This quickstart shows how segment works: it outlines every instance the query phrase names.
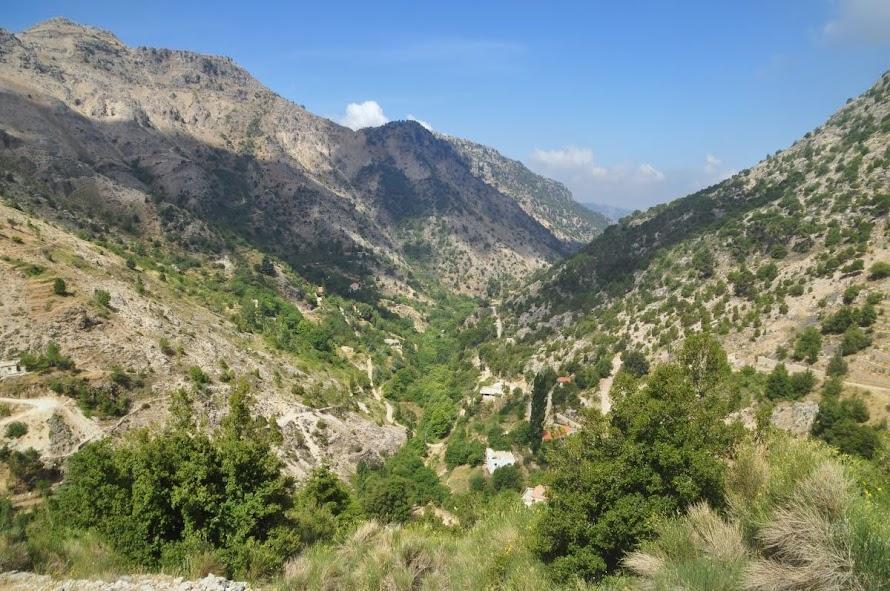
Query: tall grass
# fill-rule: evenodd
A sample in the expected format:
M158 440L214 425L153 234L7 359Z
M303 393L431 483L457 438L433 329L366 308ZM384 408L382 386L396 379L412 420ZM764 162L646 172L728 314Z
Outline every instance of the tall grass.
M639 586L645 589L784 591L857 591L890 590L890 504L886 495L872 494L865 482L881 491L887 475L875 475L873 468L842 457L822 443L777 435L765 444L749 444L739 449L726 477L727 510L723 516L703 504L691 507L685 516L669 519L658 526L657 537L626 558L625 565L639 577Z
M350 539L336 546L315 546L286 565L284 579L278 585L279 590L301 589L319 591L332 591L341 589L372 590L507 589L521 591L547 590L552 588L542 565L524 545L532 514L512 496L493 501L488 514L467 530L452 530L420 523L403 526L385 526L372 522L365 523L357 529Z

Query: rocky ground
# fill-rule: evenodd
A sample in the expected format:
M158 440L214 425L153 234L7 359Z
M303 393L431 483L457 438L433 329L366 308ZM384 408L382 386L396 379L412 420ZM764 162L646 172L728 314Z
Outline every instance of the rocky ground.
M143 575L123 576L113 581L91 580L56 580L49 576L23 572L0 573L0 591L251 591L247 583L231 581L211 574L202 579L191 581L163 575Z

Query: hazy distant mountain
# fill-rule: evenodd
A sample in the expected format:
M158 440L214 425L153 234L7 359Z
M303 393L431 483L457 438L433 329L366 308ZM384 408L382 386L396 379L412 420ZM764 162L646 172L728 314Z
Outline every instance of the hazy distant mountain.
M630 214L633 210L610 205L591 202L583 202L580 204L589 210L600 214L608 219L613 223Z

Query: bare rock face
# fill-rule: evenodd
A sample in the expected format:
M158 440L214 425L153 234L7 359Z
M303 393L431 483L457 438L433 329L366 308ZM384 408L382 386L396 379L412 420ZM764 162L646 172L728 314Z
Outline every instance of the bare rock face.
M819 407L817 403L813 401L803 401L799 402L787 403L777 405L771 416L771 420L772 424L779 428L799 436L805 435L809 433L818 413Z
M347 285L368 275L399 276L418 266L437 272L452 288L479 294L491 277L519 274L546 264L598 231L596 220L573 202L566 189L483 147L434 135L416 122L398 122L355 132L315 115L271 92L229 58L162 49L128 47L110 33L55 18L20 33L0 32L0 154L15 181L0 181L0 188L17 189L23 200L36 188L62 207L52 214L76 224L87 211L91 218L128 225L136 232L162 235L195 248L220 247L220 225L300 266L322 265L343 275Z

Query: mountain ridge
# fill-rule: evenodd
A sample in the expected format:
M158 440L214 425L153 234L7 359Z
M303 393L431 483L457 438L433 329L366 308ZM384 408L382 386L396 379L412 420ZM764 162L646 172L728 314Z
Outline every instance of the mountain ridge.
M180 218L168 234L176 238L196 233L208 238L202 224L216 214L237 232L327 280L322 257L343 263L330 287L338 289L371 276L421 289L417 272L431 272L450 288L481 294L490 280L518 275L553 261L599 229L596 217L571 215L572 232L564 233L566 215L534 206L534 190L516 191L526 184L557 186L522 168L523 178L511 181L512 191L503 191L473 172L471 158L449 151L418 123L400 122L355 132L309 112L269 90L231 59L186 51L128 47L112 34L60 18L40 23L19 34L0 32L0 69L6 108L0 123L10 138L43 138L43 142L11 142L6 151L28 175L53 178L50 190L59 191L59 179L74 169L78 175L67 180L68 197L76 184L91 184L105 207L129 209L162 228L169 218ZM141 192L155 202L140 206L119 203L120 192ZM63 146L54 153L28 151L49 141ZM34 101L43 103L43 116L33 119ZM103 154L97 164L83 150ZM268 220L275 219L275 235L269 235Z

